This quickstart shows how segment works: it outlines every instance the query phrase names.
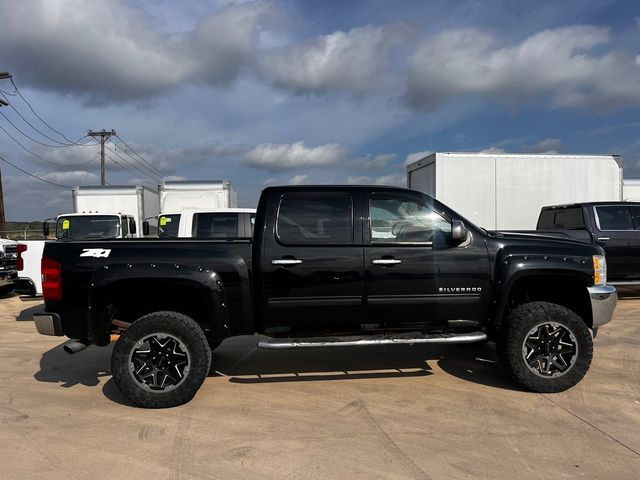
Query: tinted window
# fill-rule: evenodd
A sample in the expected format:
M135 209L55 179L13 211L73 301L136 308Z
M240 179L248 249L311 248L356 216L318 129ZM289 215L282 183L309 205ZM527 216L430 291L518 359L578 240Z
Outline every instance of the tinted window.
M161 215L158 220L158 236L162 238L163 237L178 237L179 231L179 224L181 216L180 214L173 214L171 215Z
M597 216L600 230L634 230L632 215L630 210L627 206L621 205L619 206L608 206L596 207Z
M410 243L414 242L427 243L447 243L451 236L451 223L428 207L419 203L397 199L370 199L371 235L372 243Z
M105 215L97 216L84 215L82 216L72 216L66 217L62 216L58 218L56 226L56 238L60 239L75 240L108 239L117 238L120 233L120 221L118 216L109 216Z
M544 210L541 212L539 222L537 228L540 229L580 229L585 228L582 210L580 206L573 208L568 208Z
M351 243L353 239L352 214L352 202L350 197L313 197L287 196L282 199L279 210L277 222L277 234L279 239L286 243Z
M192 235L197 238L236 238L239 236L238 227L238 213L199 213L194 215Z

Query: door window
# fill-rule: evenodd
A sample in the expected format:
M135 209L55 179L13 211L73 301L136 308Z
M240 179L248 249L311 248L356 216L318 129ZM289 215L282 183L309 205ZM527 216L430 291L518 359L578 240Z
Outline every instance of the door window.
M373 198L370 201L370 220L371 242L375 244L380 243L406 243L449 244L451 237L451 223L439 214L425 205L416 202L399 199Z
M306 197L294 195L283 197L280 204L276 226L277 236L282 243L291 244L344 244L353 242L353 236L352 201L350 197Z
M634 230L633 220L629 206L617 205L615 206L606 206L596 207L596 216L598 227L601 231L628 230Z

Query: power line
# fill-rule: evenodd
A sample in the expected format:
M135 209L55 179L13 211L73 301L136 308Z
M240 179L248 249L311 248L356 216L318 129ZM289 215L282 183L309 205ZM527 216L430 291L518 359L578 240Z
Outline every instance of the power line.
M143 163L147 164L150 168L159 174L164 178L168 178L167 176L163 174L160 170L155 167L149 162L142 157L142 156L125 142L122 138L117 135L114 136L119 140L130 150L134 153L141 159ZM124 152L128 154L127 150L125 148Z
M133 168L135 169L143 175L148 178L150 178L154 181L158 181L158 179L157 175L151 175L147 172L146 172L137 166L133 164L113 150L108 147L106 147L109 151Z
M121 164L113 158L107 154L105 154L106 158L107 158L113 162L121 168L122 168L130 173L135 176L138 176L138 174L125 166ZM153 189L153 184L152 184L147 181L143 181L142 183L151 186Z
M110 150L114 154L118 155L117 151L119 150L124 153L134 162L133 166L143 173L156 181L156 180L164 178L163 176L158 174L144 165L137 159L129 154L124 150L112 141L112 144L115 150ZM125 160L124 157L119 156L119 158ZM146 170L141 170L144 168ZM140 167L136 166L139 165Z
M107 131L103 129L102 131L88 131L87 135L94 138L96 137L100 137L100 155L101 159L100 164L100 173L101 185L105 186L106 182L105 155L105 143L107 139L111 136L116 134L115 130Z
M43 146L55 148L66 148L74 146L88 146L92 144L88 143L82 144L58 145L53 145L45 143L33 138L26 134L15 125L4 113L0 112L0 115L6 119L13 127L17 131L22 135L28 139ZM81 139L83 138L85 137L81 137Z
M61 142L47 135L41 131L36 127L29 122L15 107L8 99L2 91L0 94L6 100L8 104L26 124L30 126L34 130L41 135L49 140L50 140L63 146L70 146L73 144L65 143Z
M76 164L71 164L59 163L48 160L25 147L25 146L8 132L5 128L0 125L0 129L25 151L30 154L44 162L56 166L61 167L69 167L84 166L90 163L95 160L95 158L87 162Z
M69 139L62 133L54 128L41 117L35 110L27 99L23 96L12 77L9 78L11 82L17 95L25 102L33 114L45 125L54 132L61 136L65 140L70 143L75 143Z
M41 181L58 187L67 189L72 187L66 185L62 185L42 178L23 169L15 165L7 160L1 156L0 157L0 161L1 161L9 165L27 175Z

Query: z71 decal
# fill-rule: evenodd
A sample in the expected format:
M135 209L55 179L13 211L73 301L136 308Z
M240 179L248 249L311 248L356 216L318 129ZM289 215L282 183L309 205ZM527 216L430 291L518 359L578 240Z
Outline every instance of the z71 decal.
M83 251L80 255L80 257L108 258L112 249L105 249L97 248L95 249L83 249Z

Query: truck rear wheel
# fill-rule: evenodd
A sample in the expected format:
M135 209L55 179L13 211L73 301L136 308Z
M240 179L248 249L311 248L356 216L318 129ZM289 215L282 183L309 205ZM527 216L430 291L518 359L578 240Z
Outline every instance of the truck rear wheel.
M8 295L14 291L14 285L8 285L0 287L0 297L2 297Z
M203 331L194 320L180 313L163 311L153 313L142 317L123 332L114 348L111 361L113 376L117 386L124 396L137 405L147 408L163 408L176 406L186 403L192 399L208 375L211 363L211 351Z
M577 314L565 307L547 302L531 302L516 307L509 316L497 341L497 351L501 364L517 383L534 392L547 393L564 391L576 385L584 376L588 370L592 359L593 349L592 337L586 324Z

